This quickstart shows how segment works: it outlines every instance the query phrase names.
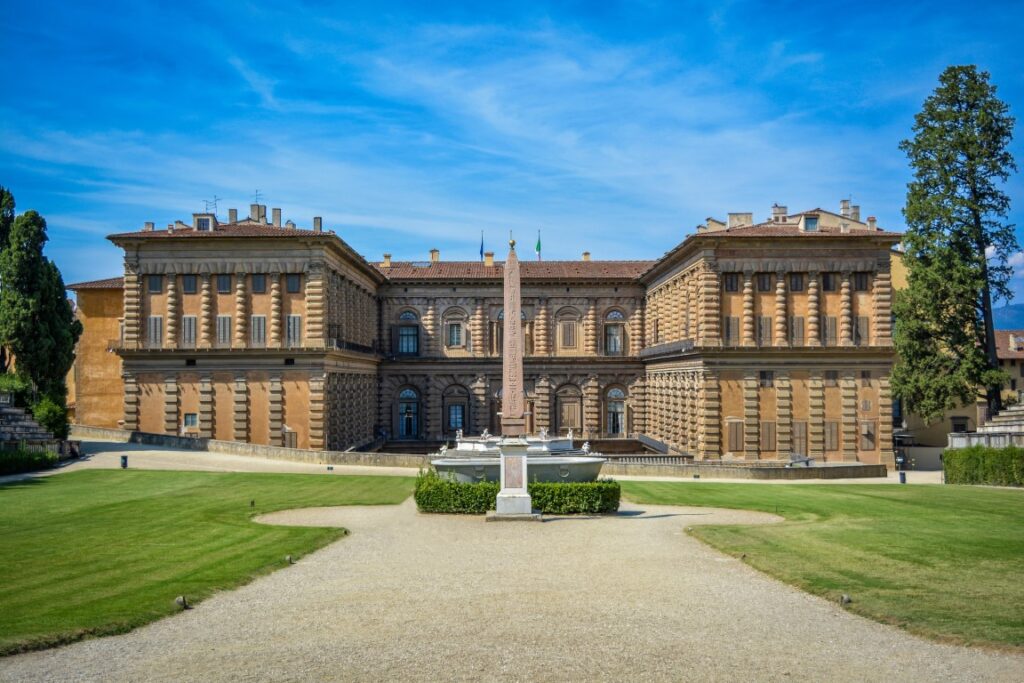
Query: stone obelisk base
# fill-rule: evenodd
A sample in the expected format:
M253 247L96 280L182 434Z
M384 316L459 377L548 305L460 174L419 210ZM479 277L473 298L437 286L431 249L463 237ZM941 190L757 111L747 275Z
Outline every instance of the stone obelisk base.
M527 489L527 444L525 439L512 437L502 440L499 447L501 453L500 462L501 489L496 499L496 513L487 516L487 521L513 521L517 520L540 521L542 516L533 512L531 498Z

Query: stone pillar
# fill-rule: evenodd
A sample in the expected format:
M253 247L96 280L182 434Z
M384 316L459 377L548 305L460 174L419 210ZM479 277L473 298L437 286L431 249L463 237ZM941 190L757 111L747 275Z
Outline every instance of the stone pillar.
M690 296L691 292L688 280L688 276L680 276L680 290L679 313L681 325L681 339L687 339L691 338Z
M551 430L551 384L549 376L545 375L540 375L535 382L535 388L536 400L534 406L534 422L538 434L541 428Z
M305 287L306 325L304 346L323 348L326 342L325 327L325 266L321 263L312 263L306 275ZM353 330L345 330L349 337L354 337ZM350 307L354 308L354 301L350 301Z
M700 411L699 400L699 378L697 373L691 371L687 373L687 385L688 403L689 409L687 418L688 422L688 452L696 456L700 455L699 451L700 447L699 430Z
M549 302L547 298L539 298L537 304L537 309L535 317L534 340L534 347L535 355L544 356L550 355L551 351L551 343Z
M588 439L594 439L599 438L601 433L600 416L600 393L599 380L596 375L590 375L584 384L583 391L583 429L584 433Z
M272 374L270 378L268 395L269 417L269 442L271 446L279 447L283 446L284 408L284 403L282 379L280 374Z
M775 377L777 411L776 424L776 437L777 441L776 452L779 459L787 459L792 451L792 389L790 377L787 372L776 372Z
M745 346L752 346L756 345L755 336L754 299L752 273L745 271L743 274L743 293L742 344Z
M857 385L853 371L844 371L841 378L841 406L842 410L841 433L841 441L842 459L846 462L856 462L858 447L858 424Z
M472 352L474 356L478 357L486 355L487 349L485 343L485 310L482 298L477 298L474 302L474 306L469 325L470 329L470 336L472 347Z
M592 299L588 301L585 317L585 327L584 332L585 350L585 354L591 356L597 355L598 351L598 344L597 340L598 334L597 307L597 302Z
M326 376L316 372L309 378L309 449L322 450L326 447ZM344 410L355 414L356 409L355 402L351 402ZM346 439L341 445L345 447L351 445L351 435L347 435Z
M215 416L214 393L211 377L208 375L204 375L200 378L199 389L199 437L208 439L213 438L214 432L214 420L218 418Z
M430 298L424 314L422 322L423 328L423 342L425 355L432 357L439 355L438 341L439 336L437 330L438 324L436 302L436 298Z
M821 342L819 328L820 321L819 302L819 273L811 270L808 274L807 290L808 294L807 317L806 323L807 329L807 337L806 342L808 346L820 346Z
M664 331L665 341L674 341L682 337L682 322L683 311L680 303L681 281L678 277L667 286L667 294L669 305L666 318L666 325Z
M644 378L640 377L634 381L630 388L629 397L629 405L631 409L632 417L632 424L628 425L630 433L638 433L642 434L647 432L647 424L646 409L647 403L646 382Z
M139 387L135 377L132 373L125 372L122 376L124 388L124 429L130 431L137 431L139 428Z
M695 270L690 270L687 275L687 284L689 292L688 302L689 332L689 338L696 343L702 336L702 327L700 317L698 313L699 309L699 285Z
M442 407L441 394L442 389L432 376L426 379L425 404L426 409L424 417L423 431L425 438L432 440L438 440L442 438L443 432L443 426L441 416Z
M889 374L883 374L879 381L878 414L879 418L878 435L878 443L881 463L889 467L895 467L895 457L893 445L892 394Z
M245 442L249 441L249 407L248 388L246 378L244 374L239 374L235 376L233 396L233 437L235 441Z
M719 273L706 263L701 273L700 311L701 335L700 344L706 346L721 346L720 329L720 303L721 291ZM716 442L715 447L720 445Z
M213 344L213 325L214 327L211 282L210 274L201 274L200 303L200 346L204 348L210 348Z
M744 409L744 459L749 460L759 459L759 381L757 371L749 370L744 373L743 391Z
M840 328L840 346L853 346L853 321L851 283L851 275L849 271L845 271L841 273Z
M125 348L133 349L140 347L141 335L141 291L140 278L135 265L126 262L125 267L123 296L124 334L123 344Z
M178 344L178 332L177 328L179 312L179 304L176 280L176 275L172 274L166 275L167 285L165 345L168 348L177 348Z
M164 382L164 433L174 435L178 434L178 409L179 401L178 386L175 375L165 377Z
M488 427L489 419L488 383L485 376L479 374L473 382L471 389L473 404L471 411L472 419L472 433L479 434Z
M721 458L721 408L720 393L717 372L704 369L700 377L700 395L698 404L703 406L701 413L700 455L702 460Z
M879 268L874 277L872 293L874 320L874 328L871 343L878 346L890 346L892 342L892 292L891 275L887 261L883 268Z
M788 346L788 333L787 305L786 272L779 270L776 275L775 326L775 337L774 342L775 346Z
M234 343L234 348L244 349L248 344L248 315L246 277L245 272L238 272L235 277L235 310Z
M808 395L808 456L817 459L820 463L824 458L824 421L825 417L824 402L824 385L822 371L813 369L810 373Z
M629 337L630 355L635 356L639 356L644 347L645 312L643 299L636 299L634 311L629 322Z
M282 328L283 324L282 315L282 299L280 277L280 273L275 273L268 274L268 279L270 282L270 296L269 347L278 348L282 346ZM271 441L271 445L281 445L275 444ZM278 438L280 441L280 434Z

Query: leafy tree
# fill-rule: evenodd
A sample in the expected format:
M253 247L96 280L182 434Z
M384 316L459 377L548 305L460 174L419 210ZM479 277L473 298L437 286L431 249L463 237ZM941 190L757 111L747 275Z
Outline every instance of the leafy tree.
M8 244L10 231L13 226L15 211L15 201L13 195L1 185L0 187L0 255L5 250ZM0 373L6 372L9 364L8 352L1 338L0 340ZM3 288L3 282L0 278L0 288Z
M0 255L0 281L4 282L0 294L0 343L7 345L16 359L17 374L31 381L39 392L63 405L66 395L66 377L74 358L74 346L82 330L81 323L76 320L66 296L62 279L56 266L43 255L43 246L47 240L45 220L36 211L29 211L14 219L7 247Z
M1000 391L1007 375L999 370L992 311L994 301L1011 299L1008 283L1013 271L1005 259L1019 250L1013 225L1006 222L1011 201L1001 188L1016 168L1009 146L1015 121L989 81L989 74L972 66L949 66L940 76L939 85L915 118L914 137L899 144L907 155L915 178L909 184L904 214L909 228L903 240L909 287L897 293L894 309L897 320L894 343L899 359L892 378L894 390L924 419L931 420L959 404L973 402L983 386L991 414L1001 409Z

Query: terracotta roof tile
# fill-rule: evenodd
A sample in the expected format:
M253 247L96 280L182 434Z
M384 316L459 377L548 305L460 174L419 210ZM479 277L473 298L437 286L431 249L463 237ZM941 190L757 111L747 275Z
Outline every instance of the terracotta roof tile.
M1024 330L995 330L996 337L997 357L1001 359L1017 359L1024 358ZM1019 344L1015 345L1011 343L1013 338L1017 338L1021 340Z
M521 261L521 279L528 280L632 280L637 278L652 265L655 261ZM504 276L502 262L495 262L495 266L485 266L482 262L470 261L442 261L437 263L393 262L390 268L381 267L379 263L372 264L390 280L456 280L460 279L477 280L501 280Z
M91 289L123 289L123 277L114 277L105 279L82 282L68 285L65 288L73 291Z

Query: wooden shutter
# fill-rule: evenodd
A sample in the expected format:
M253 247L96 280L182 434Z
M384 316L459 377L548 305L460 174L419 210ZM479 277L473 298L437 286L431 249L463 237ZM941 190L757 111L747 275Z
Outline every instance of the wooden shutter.
M739 420L732 420L728 422L728 450L731 452L743 452L743 422Z
M796 455L806 456L808 451L807 446L807 422L803 421L794 421L792 424L792 452Z
M839 423L834 421L829 421L825 423L825 451L834 451L839 450Z
M858 316L856 319L856 339L855 341L857 345L869 345L869 318L865 316Z
M760 442L759 446L761 451L776 451L776 423L773 421L762 421L760 427Z

